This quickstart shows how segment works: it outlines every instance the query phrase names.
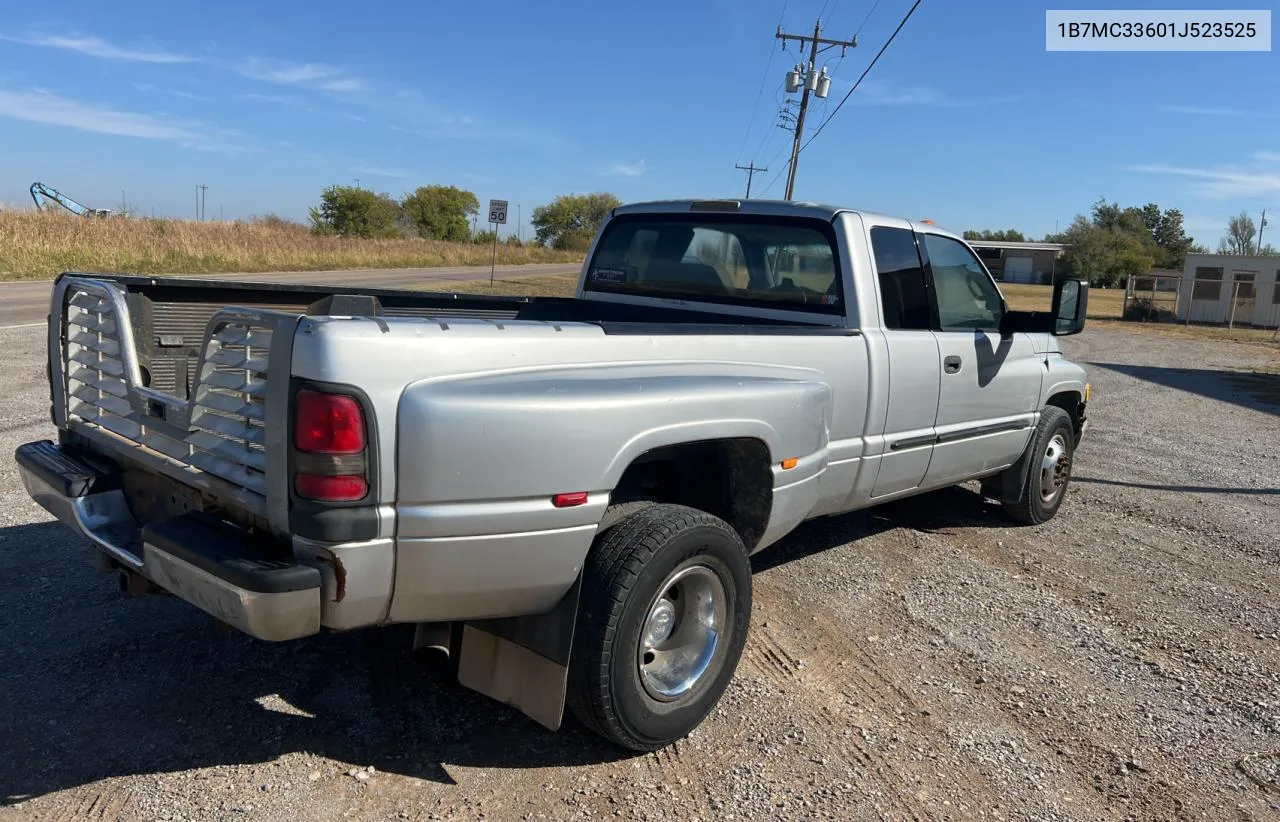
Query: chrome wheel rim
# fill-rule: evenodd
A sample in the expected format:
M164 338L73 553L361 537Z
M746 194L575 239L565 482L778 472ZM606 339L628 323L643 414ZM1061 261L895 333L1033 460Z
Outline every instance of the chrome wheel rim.
M1046 448L1042 458L1040 474L1040 492L1043 503L1051 503L1061 492L1066 483L1070 473L1070 457L1065 436L1061 433L1056 433L1051 439Z
M664 582L649 607L641 629L637 663L641 681L647 693L654 699L665 702L677 700L694 689L710 668L721 647L727 611L727 597L721 578L709 567L695 564L676 569Z

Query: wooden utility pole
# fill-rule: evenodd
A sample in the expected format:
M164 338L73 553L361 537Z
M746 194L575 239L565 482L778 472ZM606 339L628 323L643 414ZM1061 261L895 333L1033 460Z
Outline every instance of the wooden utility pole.
M803 45L808 44L810 48L807 64L802 67L803 90L795 127L792 151L788 171L785 199L792 199L803 132L811 92L816 90L818 77L814 74L820 44L825 47L821 51L834 47L839 47L843 50L857 45L856 37L849 41L825 39L821 37L821 23L820 19L815 22L813 36L788 34L779 28L775 38L782 40L784 49L788 39L798 41ZM825 91L820 95L825 97Z
M735 168L747 172L747 182L745 198L749 200L753 177L755 173L768 172L767 168L754 166L753 162L745 166L739 164L735 164Z

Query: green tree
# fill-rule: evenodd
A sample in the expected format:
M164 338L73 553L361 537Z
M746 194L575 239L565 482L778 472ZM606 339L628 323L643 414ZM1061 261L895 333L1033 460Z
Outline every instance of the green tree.
M1006 230L966 230L963 234L964 239L972 241L977 240L1015 242L1025 242L1026 238L1023 233L1015 229L1008 229Z
M479 203L475 193L452 186L430 185L420 187L404 199L403 206L408 221L412 228L419 236L430 239L459 242L466 242L470 237L470 217L479 212Z
M399 203L389 195L351 186L332 185L322 191L320 206L310 208L310 219L314 233L366 238L398 236L397 219L401 209Z
M1047 237L1047 241L1064 243L1069 246L1064 255L1064 262L1071 276L1085 278L1094 286L1113 287L1124 283L1129 275L1146 273L1164 254L1147 225L1148 214L1141 208L1122 208L1101 198L1093 207L1091 219L1079 214L1064 233Z
M1182 213L1177 208L1162 210L1156 203L1148 203L1139 210L1141 220L1161 252L1156 264L1162 268L1179 269L1183 268L1186 255L1199 247L1185 232Z
M611 211L622 203L612 193L594 193L583 195L569 194L557 196L551 203L534 209L531 219L539 243L558 249L585 251Z

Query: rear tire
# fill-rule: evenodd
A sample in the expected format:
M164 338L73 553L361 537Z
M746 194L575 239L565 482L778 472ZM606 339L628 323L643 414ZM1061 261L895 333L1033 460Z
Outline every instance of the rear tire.
M751 606L751 574L746 547L734 529L716 516L685 506L650 503L600 533L584 568L579 612L570 666L567 699L571 711L591 730L619 746L639 751L653 751L687 735L711 712L732 678L747 636Z
M1006 514L1017 522L1030 525L1037 525L1048 521L1056 514L1067 492L1074 450L1075 432L1071 418L1063 409L1048 405L1041 413L1041 417L1029 444L1029 459L1020 499L1015 502L1003 502L1003 508Z

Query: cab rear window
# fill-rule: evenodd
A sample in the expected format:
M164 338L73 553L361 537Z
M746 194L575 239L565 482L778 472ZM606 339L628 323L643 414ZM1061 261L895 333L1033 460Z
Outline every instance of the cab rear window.
M587 291L798 310L817 313L843 313L842 291L832 226L825 221L741 215L638 215L616 217L607 227L590 262L584 287Z

